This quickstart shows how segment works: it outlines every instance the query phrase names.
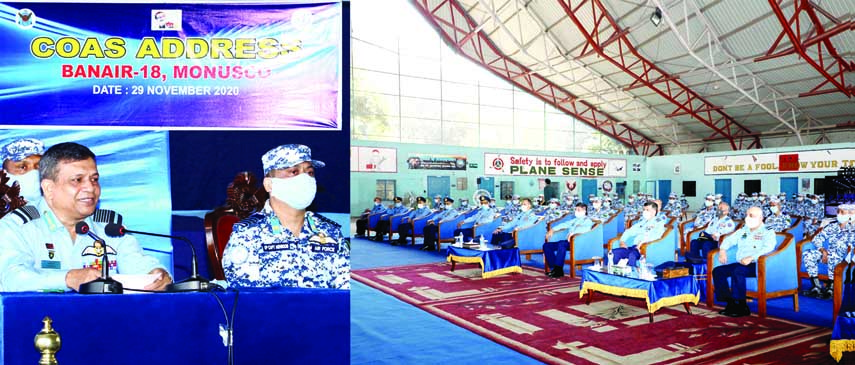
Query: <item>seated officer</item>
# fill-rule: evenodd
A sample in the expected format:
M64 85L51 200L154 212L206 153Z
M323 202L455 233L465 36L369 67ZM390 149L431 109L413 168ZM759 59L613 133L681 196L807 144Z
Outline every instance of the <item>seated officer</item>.
M438 224L451 221L461 214L453 207L454 200L448 196L444 200L444 210L435 216L429 221L427 223L423 230L424 242L420 250L435 250L438 239Z
M461 200L457 209L460 213L464 213L470 210L469 203L468 199L465 198L461 199Z
M532 201L528 198L523 198L520 207L520 213L510 221L503 224L494 231L491 241L492 245L499 245L505 248L510 248L514 247L515 243L513 239L513 232L515 229L528 227L536 223L539 218L534 212L532 208Z
M676 193L670 193L668 202L662 210L666 213L667 217L676 217L678 218L682 216L682 205L677 199Z
M305 145L288 144L277 147L265 153L262 158L265 177L262 185L271 194L263 209L236 224L223 254L223 267L227 282L234 287L292 287L350 289L350 250L341 233L339 225L325 217L306 210L315 198L316 189L315 168L323 168L325 163L311 159L311 150Z
M643 206L642 218L623 233L620 239L619 248L609 249L613 251L613 263L616 264L622 259L627 258L629 266L636 266L636 260L640 258L640 252L638 248L640 244L656 240L661 237L666 229L662 219L657 217L658 211L658 206L656 202L652 201L646 201ZM633 243L633 246L628 246L627 242Z
M117 238L105 239L106 247L86 235L77 235L76 224L86 222L93 233L101 237L108 237L104 232L106 224L95 220L93 215L99 202L101 190L95 156L88 148L79 144L69 142L55 145L45 152L39 164L40 184L44 194L35 206L39 215L20 226L0 231L2 249L0 253L0 287L7 291L64 290L79 290L80 285L100 278L102 265L110 265L113 273L126 274L153 274L159 276L155 282L146 286L146 290L162 290L173 281L163 266L154 258L145 254L134 237L129 235Z
M603 207L602 202L600 198L593 195L590 199L593 210L587 215L594 221L602 223L609 219L614 213L614 211L607 207Z
M16 182L20 185L20 192L19 196L24 198L27 202L34 203L41 198L39 171L38 173L39 163L44 152L44 145L42 141L34 138L22 138L10 142L0 148L0 167L7 175L9 179L6 185L11 186Z
M689 251L686 255L686 261L694 263L701 263L706 262L707 254L712 250L718 247L718 243L721 236L731 232L735 229L735 224L729 216L729 205L725 202L721 202L717 211L717 215L706 227L699 237L691 242Z
M696 212L694 219L694 227L699 228L704 226L710 223L716 216L716 207L714 203L714 196L711 194L707 194L703 203L704 208Z
M462 221L463 224L471 224L475 225L491 223L494 220L495 216L489 205L489 199L484 196L480 196L480 207L478 212ZM454 231L454 236L457 237L462 234L464 243L472 240L473 228L459 228Z
M438 210L443 209L444 206L442 198L440 195L436 195L434 198L433 207L434 210Z
M769 215L766 216L765 223L766 227L776 232L783 232L791 227L791 217L787 214L783 212L783 209L779 199L777 196L772 196L769 201Z
M553 221L562 217L567 213L559 207L559 202L557 198L553 198L549 202L544 211L541 215L549 222Z
M403 245L406 244L406 238L412 235L413 225L414 220L423 218L433 213L433 211L427 207L427 200L423 197L417 197L417 209L410 210L405 217L403 217L398 227L398 231L399 237L397 242L393 241L393 245L399 244Z
M776 245L775 232L764 227L762 219L762 208L754 206L748 209L745 221L745 226L726 238L722 244L717 258L722 265L717 267L712 271L715 291L715 297L718 301L727 303L726 308L718 313L732 317L750 316L750 311L745 301L746 295L746 277L756 277L756 262L759 257L773 251ZM727 264L727 250L734 245L737 246L737 262ZM730 286L727 280L730 279Z
M500 215L508 219L509 220L514 218L520 211L520 195L513 194L511 202L506 202L505 207L501 210Z
M380 197L374 197L374 206L370 210L366 209L366 210L360 217L356 222L356 237L365 237L365 232L367 228L369 219L369 215L374 214L385 212L386 208L382 206L381 199Z
M381 215L380 219L375 227L375 235L373 238L374 241L381 241L390 228L391 220L392 216L402 214L410 210L410 208L403 206L402 199L401 197L394 197L394 204L391 209L387 209L385 213Z
M569 237L575 234L587 232L591 230L595 223L587 215L587 206L583 203L578 203L575 208L574 213L574 218L553 226L546 234L546 242L543 246L543 251L549 270L548 276L556 278L564 276L563 268L564 264L564 258L569 247ZM553 238L556 232L562 232L560 236ZM567 231L566 236L563 232Z
M824 288L818 277L818 266L820 262L827 264L828 278L833 278L835 266L843 261L849 249L855 249L855 222L852 221L855 214L855 205L843 204L838 206L837 221L827 224L812 240L815 249L804 251L802 255L804 265L810 277L812 287L803 293L803 295L816 298L820 297L826 299L831 298L833 285L829 281Z

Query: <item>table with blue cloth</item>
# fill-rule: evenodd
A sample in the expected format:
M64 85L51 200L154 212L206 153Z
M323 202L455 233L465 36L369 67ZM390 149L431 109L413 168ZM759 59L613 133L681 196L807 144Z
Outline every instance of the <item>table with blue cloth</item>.
M520 256L520 252L518 248L504 249L495 249L479 250L452 246L448 246L447 255L447 261L452 264L451 271L455 270L455 263L476 263L480 264L482 271L482 278L488 278L509 273L522 273Z
M682 303L688 314L692 314L688 303L698 305L700 292L697 282L693 276L688 276L665 279L645 280L638 278L634 272L628 276L609 274L604 267L602 270L594 270L589 267L583 270L580 291L580 298L587 294L586 304L590 304L594 292L641 299L645 299L649 315L649 321L653 323L653 313L661 308L676 305Z
M220 325L225 326L224 310L230 317L237 297L233 329L233 351L236 364L288 363L301 364L340 364L349 362L349 306L350 292L341 290L288 288L284 289L259 289L210 293L171 293L104 295L85 295L73 293L0 293L2 336L0 363L13 364L37 364L40 357L34 347L34 338L43 326L43 317L50 316L53 328L61 335L61 348L57 354L58 363L65 365L102 363L107 364L227 364L228 350L221 335ZM223 309L212 295L216 295L222 300Z

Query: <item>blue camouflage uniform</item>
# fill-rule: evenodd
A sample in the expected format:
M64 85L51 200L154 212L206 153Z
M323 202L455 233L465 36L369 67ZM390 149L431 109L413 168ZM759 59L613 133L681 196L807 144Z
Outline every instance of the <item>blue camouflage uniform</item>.
M682 216L682 204L675 199L669 201L665 206L663 210L668 212L667 215L669 217L676 217L678 218Z
M773 214L767 217L764 221L767 228L772 230L776 232L782 232L790 228L792 223L789 215L785 213L779 214Z
M805 235L811 235L815 234L820 226L821 222L825 215L824 206L821 202L814 203L811 201L806 204L804 212L805 220Z
M698 211L695 216L694 221L694 227L698 228L708 224L710 222L715 218L716 209L711 206Z
M812 240L815 249L804 251L802 254L805 269L811 277L817 277L819 273L818 268L822 255L820 248L826 249L828 255L828 260L827 265L829 278L834 277L834 269L836 265L842 262L850 248L855 248L855 232L851 222L842 228L840 222L834 221L825 226Z
M754 231L745 226L726 238L721 245L721 250L726 251L733 246L737 246L736 262L716 267L713 271L713 277L716 300L728 302L733 300L740 301L744 300L746 296L746 277L756 277L756 262L759 257L774 250L777 242L774 231L768 229L762 224ZM751 264L743 265L738 261L751 256Z
M665 225L659 215L649 220L642 218L623 233L619 240L627 244L627 248L616 248L612 249L613 253L613 263L616 264L623 258L627 258L629 266L635 266L636 260L640 258L640 252L638 248L640 244L656 240L662 236L666 229Z
M292 287L350 289L350 250L343 238L338 224L318 214L309 211L305 212L304 222L300 232L296 235L282 225L267 201L261 212L256 213L236 224L223 253L223 268L229 285L235 287Z
M0 170L4 170L3 166L6 161L20 162L32 155L42 155L45 150L43 141L33 138L18 138L0 147ZM37 168L16 176L7 170L7 177L10 179L5 183L11 187L17 182L20 187L19 196L27 203L33 204L41 198L39 175ZM8 202L2 202L3 205L8 205ZM2 211L0 217L3 217Z
M65 279L69 270L87 268L102 269L105 254L112 274L147 274L155 269L166 269L153 257L145 254L135 238L129 235L110 239L105 233L104 229L107 223L121 223L112 217L105 218L102 214L110 211L98 210L83 221L89 225L91 232L104 239L106 248L87 235L78 235L73 242L69 232L59 221L43 198L33 207L36 211L29 211L26 220L13 213L3 219L7 222L0 231L4 248L0 252L0 287L4 291L67 290ZM12 217L18 217L23 223Z
M552 227L553 234L552 241L543 244L543 253L549 267L554 271L563 273L564 258L569 247L569 242L567 239L570 235L589 232L596 223L586 216L580 218L576 217L568 221L563 222ZM559 232L561 232L558 237L555 236Z

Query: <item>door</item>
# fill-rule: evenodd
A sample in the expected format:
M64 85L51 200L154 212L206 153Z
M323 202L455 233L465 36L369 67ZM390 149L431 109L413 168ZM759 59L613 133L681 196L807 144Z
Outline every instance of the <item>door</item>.
M580 198L584 203L590 205L590 202L587 195L592 194L597 195L597 179L582 179L582 194Z
M659 200L663 201L663 204L667 203L667 201L671 192L671 180L658 180L658 186L659 190L657 195Z
M500 197L496 197L496 200L511 200L511 198L514 193L514 181L500 181Z
M647 194L651 194L651 196L656 196L656 182L654 181L646 181L646 185L644 193Z
M431 198L437 195L444 197L450 196L450 181L451 181L449 176L427 176L428 182L428 197Z
M780 192L787 193L787 200L792 199L793 195L798 193L798 177L781 177L780 180Z
M731 205L731 179L715 179L715 194L722 194L722 201L726 202Z
M491 197L495 198L494 191L495 177L479 177L478 180L478 189L485 190L489 193ZM496 200L501 200L500 198Z

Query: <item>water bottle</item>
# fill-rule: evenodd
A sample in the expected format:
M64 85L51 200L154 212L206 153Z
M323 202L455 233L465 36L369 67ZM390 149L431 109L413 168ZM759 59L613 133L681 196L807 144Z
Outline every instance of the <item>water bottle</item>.
M458 244L462 244L463 242L463 236L462 231L456 238L456 243Z
M607 256L607 269L608 273L612 273L613 260L614 256L612 250L609 250Z
M479 240L479 242L481 246L485 246L486 242L486 241L483 235L480 235Z
M640 276L644 276L647 268L646 265L646 259L644 255L641 255L640 259L638 260L638 264L639 272Z

